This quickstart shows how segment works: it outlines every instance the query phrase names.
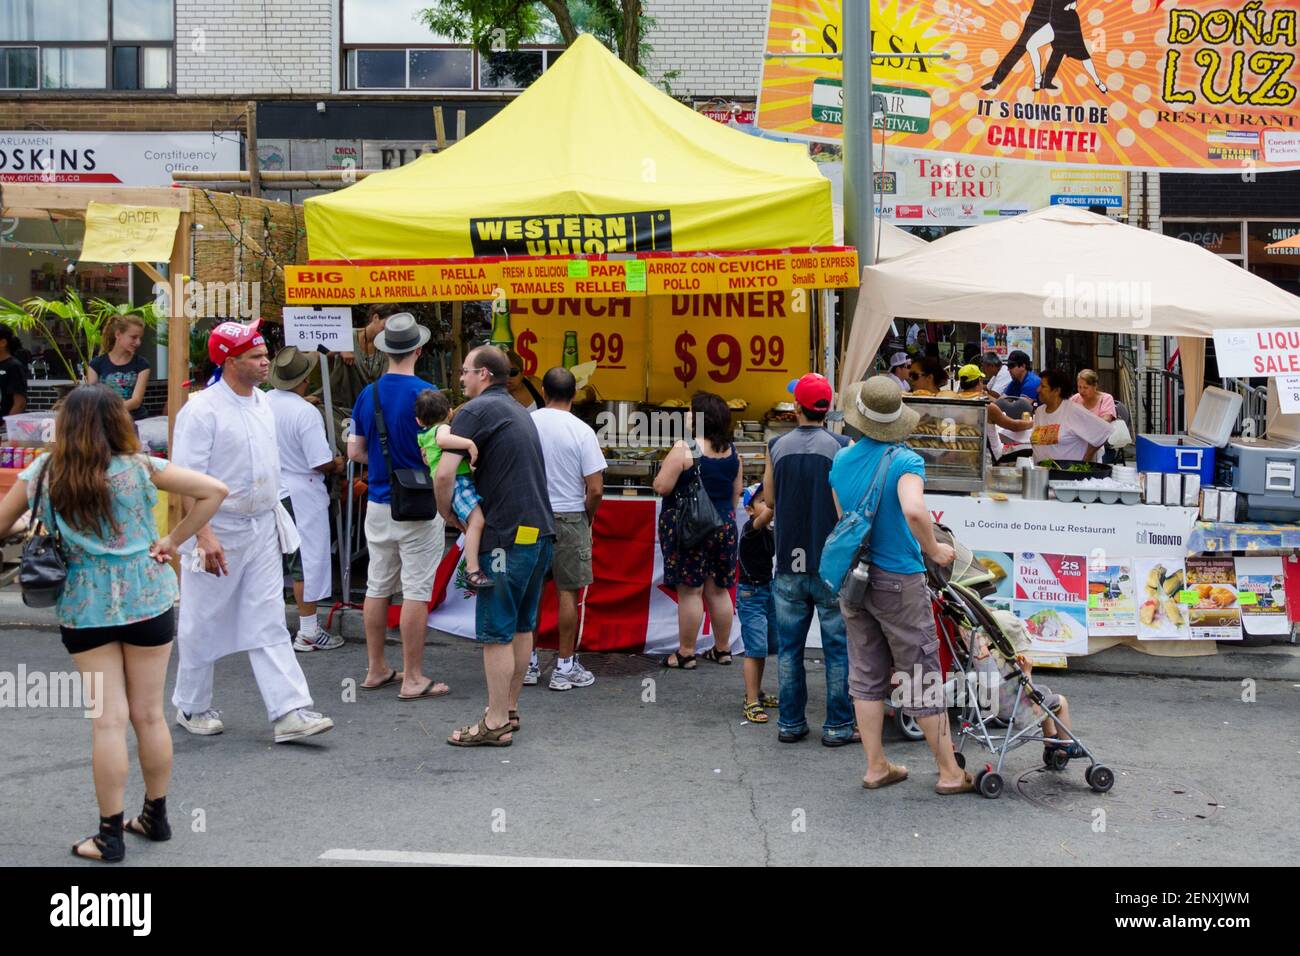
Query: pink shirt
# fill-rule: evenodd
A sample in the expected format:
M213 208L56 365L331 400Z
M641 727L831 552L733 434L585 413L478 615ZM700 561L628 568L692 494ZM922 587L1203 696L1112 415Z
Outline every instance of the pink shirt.
M1114 399L1111 394L1099 391L1099 401L1094 409L1087 409L1081 397L1077 392L1069 400L1084 407L1099 418L1107 419L1107 415L1112 419L1117 417Z

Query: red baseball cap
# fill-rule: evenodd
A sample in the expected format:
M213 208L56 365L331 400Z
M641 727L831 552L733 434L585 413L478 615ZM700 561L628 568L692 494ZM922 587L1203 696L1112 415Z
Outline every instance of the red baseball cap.
M211 331L208 342L209 356L214 364L221 366L228 358L237 356L258 346L266 344L260 330L260 318L247 325L232 321L221 323Z
M816 373L809 373L790 383L788 390L793 393L797 404L810 411L824 412L830 410L833 399L833 391L826 377Z

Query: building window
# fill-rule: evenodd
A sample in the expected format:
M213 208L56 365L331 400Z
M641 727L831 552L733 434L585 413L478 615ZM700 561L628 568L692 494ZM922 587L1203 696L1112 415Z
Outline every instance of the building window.
M496 52L479 56L479 89L521 90L525 88L541 75L546 67L546 52L541 50L518 50Z
M9 89L38 89L38 64L39 50L35 47L2 47L0 51L0 88Z
M473 48L450 37L436 35L419 19L420 12L431 5L429 0L342 0L342 46L346 88L353 90L490 91L523 89L539 76L561 50L537 44L530 48L481 56Z
M83 89L116 90L171 89L174 53L174 0L0 0L0 87L8 89L50 90Z

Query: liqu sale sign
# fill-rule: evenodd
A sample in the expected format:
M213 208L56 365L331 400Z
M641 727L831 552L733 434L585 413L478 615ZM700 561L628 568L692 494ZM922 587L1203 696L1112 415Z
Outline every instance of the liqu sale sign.
M1297 8L1293 0L871 0L872 88L894 103L875 123L894 144L912 148L1014 160L1175 171L1242 170L1300 168L1300 113L1297 102ZM839 140L842 134L841 64L837 59L766 59L759 101L759 127L808 139ZM843 49L839 0L772 0L766 50L773 54L838 53ZM904 58L903 53L948 53L948 60Z
M1216 358L1220 375L1232 377L1300 376L1300 328L1250 329L1215 330L1214 337Z

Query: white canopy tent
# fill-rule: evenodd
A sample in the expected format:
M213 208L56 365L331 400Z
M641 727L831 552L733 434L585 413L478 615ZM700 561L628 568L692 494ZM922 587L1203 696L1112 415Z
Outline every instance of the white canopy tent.
M864 268L862 287L845 354L841 383L855 383L869 370L894 318L984 323L1179 337L1186 378L1196 382L1203 366L1204 338L1224 328L1300 326L1300 299L1197 245L1131 226L1074 207L1056 206L956 232L900 257ZM1186 389L1189 422L1201 389Z

